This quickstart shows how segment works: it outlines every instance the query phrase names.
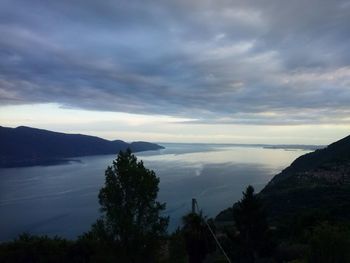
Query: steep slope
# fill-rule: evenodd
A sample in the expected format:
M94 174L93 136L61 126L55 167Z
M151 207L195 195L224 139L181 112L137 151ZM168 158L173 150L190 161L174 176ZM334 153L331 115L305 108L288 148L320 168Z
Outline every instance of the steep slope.
M4 167L27 166L41 164L52 164L62 162L64 158L68 158L82 156L109 154L115 154L122 150L129 148L134 152L141 151L162 149L163 147L156 144L144 142L136 142L129 144L120 140L110 141L97 137L78 134L67 134L21 126L16 128L12 128L0 127L0 167Z
M350 136L348 136L336 142L331 144L327 147L323 149L319 149L315 151L301 156L294 161L290 166L285 169L279 174L274 177L264 190L267 189L277 182L282 181L286 179L290 176L300 173L310 171L317 169L325 169L334 168L338 165L342 165L347 164L350 160Z
M332 144L325 148L317 150L299 157L288 167L274 177L259 194L263 200L270 220L275 221L284 220L289 217L297 214L306 212L309 213L313 211L318 213L325 214L330 218L337 220L350 219L350 135ZM232 220L232 208L228 208L217 214L216 221L228 221Z
M332 144L325 148L304 155L298 158L288 167L279 174L274 177L265 188L261 191L260 195L264 200L272 220L302 212L309 212L313 210L317 210L328 214L335 219L350 218L350 135Z

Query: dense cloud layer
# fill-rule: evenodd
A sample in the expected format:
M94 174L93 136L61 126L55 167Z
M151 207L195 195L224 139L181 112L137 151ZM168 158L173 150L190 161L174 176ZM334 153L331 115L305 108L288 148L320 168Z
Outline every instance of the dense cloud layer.
M84 0L66 1L4 0L0 4L0 105L55 102L68 107L107 111L178 116L194 119L199 123L283 124L330 123L349 123L350 103L350 2L341 0L257 1L244 0L240 1L209 0L107 1Z

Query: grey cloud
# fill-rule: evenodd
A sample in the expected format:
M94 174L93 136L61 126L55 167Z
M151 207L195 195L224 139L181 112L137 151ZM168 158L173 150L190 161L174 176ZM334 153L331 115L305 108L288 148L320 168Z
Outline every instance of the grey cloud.
M64 106L95 110L179 116L195 119L202 123L280 124L331 123L343 123L349 121L343 116L349 112L350 54L347 50L350 45L350 4L346 1L246 1L211 1L207 0L177 1L26 1L2 1L0 8L0 104L40 103L55 102Z

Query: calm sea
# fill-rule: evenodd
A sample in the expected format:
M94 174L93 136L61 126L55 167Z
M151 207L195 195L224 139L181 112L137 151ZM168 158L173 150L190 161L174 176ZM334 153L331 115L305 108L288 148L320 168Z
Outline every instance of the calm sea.
M214 216L223 209L230 206L241 197L241 193L248 184L253 185L257 191L261 190L271 178L300 155L305 154L309 150L268 149L260 146L218 145L204 144L162 144L166 149L155 151L137 153L137 157L143 160L146 167L154 170L160 178L160 188L158 199L167 203L166 213L171 219L169 230L174 230L181 222L181 218L185 213L190 211L192 198L196 198L200 207L207 216ZM22 232L37 234L57 235L69 238L75 238L85 231L89 230L90 225L99 217L98 192L104 182L104 171L116 156L111 155L76 158L80 161L62 165L4 169L0 169L0 241L12 239Z

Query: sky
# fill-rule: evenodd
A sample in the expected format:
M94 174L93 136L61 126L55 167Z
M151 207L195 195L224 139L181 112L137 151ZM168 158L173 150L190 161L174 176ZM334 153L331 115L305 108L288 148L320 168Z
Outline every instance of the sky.
M292 1L270 0L141 0L106 0L102 1L92 0L0 0L0 125L10 127L23 125L64 132L89 134L109 139L122 139L127 141L144 140L158 142L262 143L291 144L327 144L350 134L350 1L336 0L298 0Z

